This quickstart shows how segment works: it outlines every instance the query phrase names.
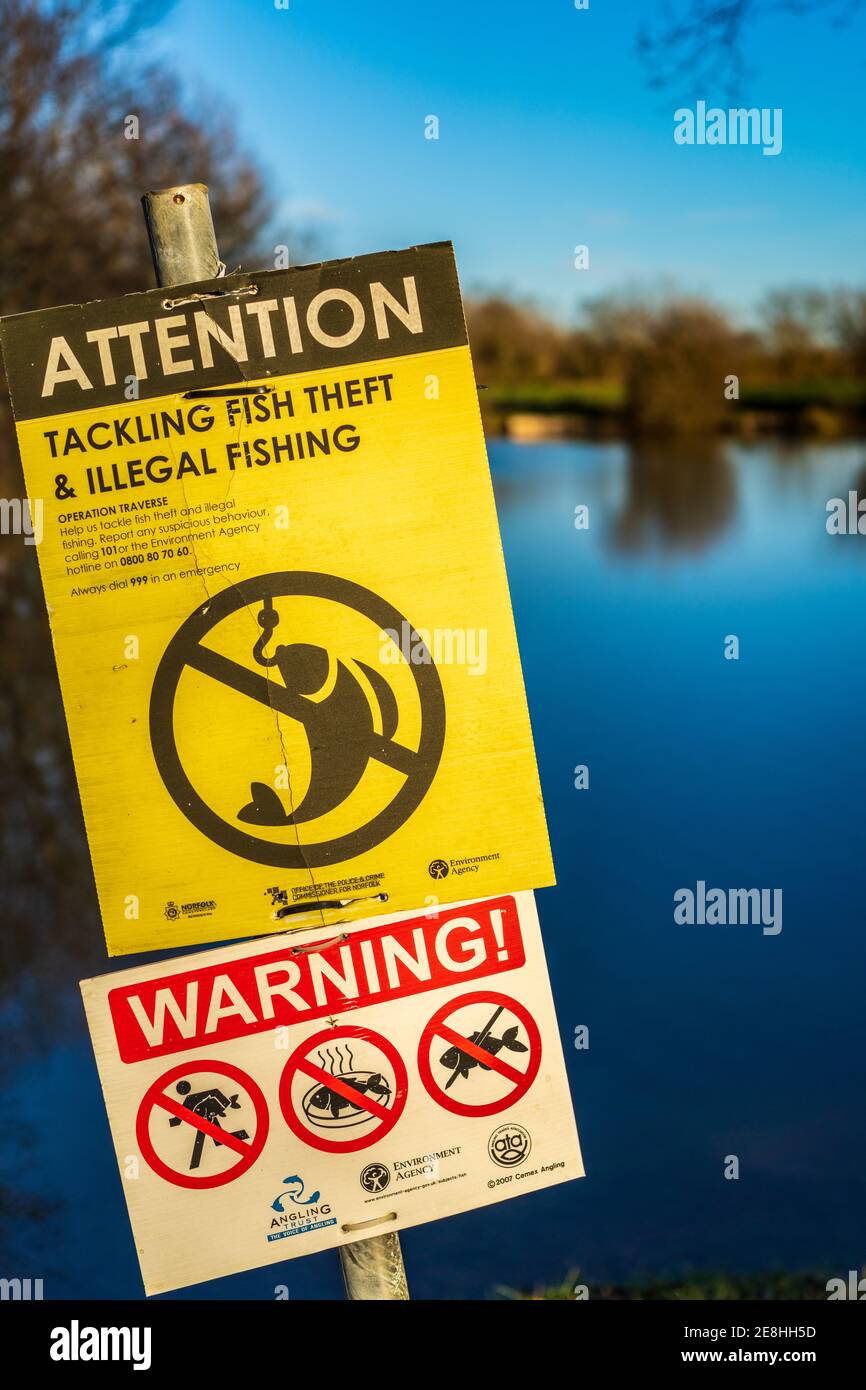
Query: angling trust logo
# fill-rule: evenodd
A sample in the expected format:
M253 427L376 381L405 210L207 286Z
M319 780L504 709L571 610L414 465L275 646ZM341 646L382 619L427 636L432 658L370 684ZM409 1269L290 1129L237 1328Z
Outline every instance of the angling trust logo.
M325 1228L337 1224L330 1205L322 1201L320 1190L307 1191L304 1179L296 1174L283 1178L283 1189L271 1203L271 1209L275 1214L270 1223L270 1233L266 1236L269 1242Z

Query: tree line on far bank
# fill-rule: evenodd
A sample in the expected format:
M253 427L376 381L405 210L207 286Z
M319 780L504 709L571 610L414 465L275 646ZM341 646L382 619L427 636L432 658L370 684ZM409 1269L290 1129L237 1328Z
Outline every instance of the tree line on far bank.
M775 427L833 432L866 414L866 290L840 288L832 291L796 287L769 291L757 306L753 327L738 327L716 303L670 291L611 293L587 303L577 324L562 326L533 307L500 295L471 300L467 307L471 343L485 411L489 418L521 412L572 415L612 420L638 434L704 434L740 427L745 418L767 416Z

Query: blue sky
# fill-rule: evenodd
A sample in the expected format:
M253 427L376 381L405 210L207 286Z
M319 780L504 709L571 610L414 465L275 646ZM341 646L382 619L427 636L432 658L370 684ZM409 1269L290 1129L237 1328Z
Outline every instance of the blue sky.
M673 143L673 110L700 100L728 106L727 93L684 82L662 94L650 90L634 49L639 20L660 8L634 0L590 0L589 11L575 11L573 0L436 0L436 4L331 0L290 0L289 10L278 10L272 0L182 0L150 39L190 81L233 110L246 145L262 161L274 194L281 241L299 221L316 227L323 256L347 255L442 238L454 240L465 291L505 289L569 320L581 301L622 285L672 281L685 290L709 294L743 315L767 287L797 283L828 285L865 282L866 210L862 123L855 100L865 81L866 15L840 32L823 14L773 15L751 27L746 49L752 70L734 104L783 109L783 150L773 159L756 147L682 147ZM590 271L574 270L573 247L589 245ZM424 139L424 119L433 113L440 119L439 141Z

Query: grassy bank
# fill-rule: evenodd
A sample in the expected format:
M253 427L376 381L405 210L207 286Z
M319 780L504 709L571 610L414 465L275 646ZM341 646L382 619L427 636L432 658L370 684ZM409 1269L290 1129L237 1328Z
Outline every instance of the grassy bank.
M626 384L620 379L494 385L481 391L481 405L487 433L526 437L641 434L645 431L630 409ZM771 433L808 437L833 437L862 433L866 422L866 387L856 380L832 379L824 381L741 385L738 399L729 401L715 432L737 436Z
M496 1290L497 1297L521 1300L546 1301L576 1301L575 1287L586 1285L590 1300L621 1301L663 1300L668 1301L826 1301L828 1275L814 1273L792 1274L783 1271L751 1276L735 1276L722 1273L695 1274L678 1280L660 1280L637 1281L621 1284L591 1284L577 1272L558 1285L529 1291L500 1288Z

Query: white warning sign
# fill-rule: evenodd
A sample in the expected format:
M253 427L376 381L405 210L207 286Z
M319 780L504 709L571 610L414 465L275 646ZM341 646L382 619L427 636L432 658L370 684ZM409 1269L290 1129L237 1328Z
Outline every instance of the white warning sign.
M82 991L146 1290L154 1294L454 1214L584 1174L532 892L518 894L249 942L83 981Z

